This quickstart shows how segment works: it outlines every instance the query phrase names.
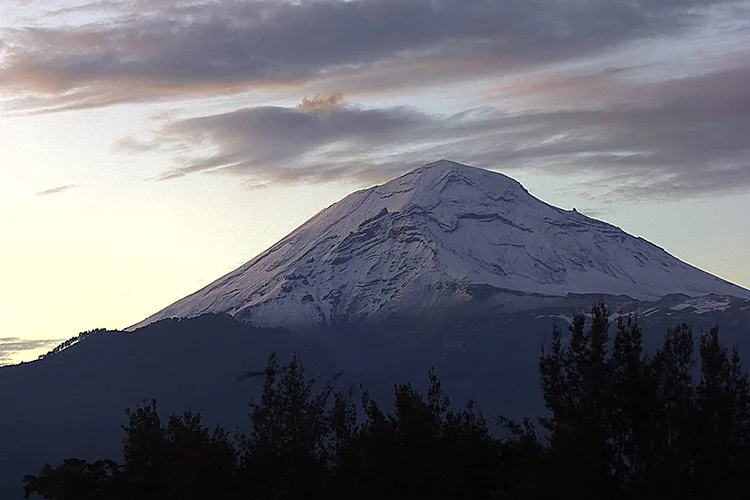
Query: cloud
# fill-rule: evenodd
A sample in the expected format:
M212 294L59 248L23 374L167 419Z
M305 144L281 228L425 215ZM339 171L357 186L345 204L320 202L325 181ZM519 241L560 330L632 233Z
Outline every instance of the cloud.
M714 0L370 0L248 1L212 0L103 0L52 13L43 25L6 29L0 65L0 92L13 97L9 107L28 112L46 112L230 94L269 89L304 97L297 107L260 106L186 119L173 115L154 122L153 138L124 138L112 147L130 154L156 151L174 155L174 166L161 174L162 181L200 174L232 175L251 186L348 179L363 184L375 182L435 158L446 157L482 166L507 170L532 169L553 175L585 172L614 199L673 196L704 196L747 190L750 185L746 133L750 126L748 107L750 2ZM423 107L366 107L353 104L379 95L391 98L401 91ZM440 94L455 112L430 112L432 89L447 85ZM72 27L55 21L81 12L87 10L87 23Z
M312 98L304 97L301 102L297 107L298 110L302 112L330 111L344 102L344 95L341 93L334 93L326 97L319 94Z
M489 105L451 114L428 113L412 107L365 108L341 104L324 113L304 113L299 108L258 107L173 122L159 130L151 142L180 151L176 167L165 172L162 180L204 173L235 175L252 186L349 180L363 184L377 182L431 160L444 157L483 167L508 170L530 169L552 175L586 173L606 196L621 200L654 197L692 197L750 190L750 150L746 132L750 127L750 66L725 68L711 73L624 86L619 79L631 77L619 71L565 78L569 95L579 95L577 87L600 97L586 104L504 111ZM529 100L543 102L556 97L555 86L545 80L538 85L527 85L520 93Z
M384 88L412 88L416 85L474 79L600 54L634 40L686 33L704 20L703 12L726 2L719 0L635 0L627 2L616 0L440 0L400 0L232 1L228 0L177 2L142 0L134 2L94 2L89 8L109 14L85 25L18 27L3 32L9 48L0 71L0 87L16 96L15 106L47 111L241 92L249 89L296 88L306 85L347 86L346 92Z
M81 186L74 184L69 185L64 185L55 187L41 191L37 192L35 196L45 196L57 194L69 191L76 188Z
M365 109L341 106L332 108L325 113L311 113L292 108L266 106L243 109L228 113L178 121L163 128L153 142L195 152L193 158L185 164L165 173L161 179L170 179L200 172L220 172L245 176L260 183L273 182L298 182L307 178L332 179L337 168L332 160L338 156L350 158L353 150L369 150L398 142L407 132L428 127L431 118L415 109L403 107L380 109ZM332 161L331 168L316 168L314 163Z
M46 340L32 340L13 337L7 338L0 338L0 366L11 363L25 352L49 348L51 348L60 343L60 339Z
M114 142L111 147L112 151L116 153L133 154L145 153L162 149L159 144L154 143L153 141L141 140L135 138L131 136L127 136ZM158 121L159 117L153 117L153 121Z

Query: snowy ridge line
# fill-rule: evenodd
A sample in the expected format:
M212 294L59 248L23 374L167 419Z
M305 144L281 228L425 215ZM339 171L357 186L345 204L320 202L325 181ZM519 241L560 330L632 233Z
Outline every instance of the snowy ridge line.
M518 295L564 296L568 294L590 294L625 295L637 300L654 301L673 293L696 297L712 294L750 299L749 291L682 262L654 244L628 234L617 227L576 212L557 208L532 196L519 182L499 173L442 160L424 166L384 184L356 192L325 209L257 257L204 288L180 300L133 327L140 327L162 318L195 316L205 313L227 313L256 326L276 326L297 330L344 323L373 322L401 315L416 318L431 318L465 306L501 307L503 300L521 300L504 292L509 290ZM486 287L480 297L471 293L477 286Z

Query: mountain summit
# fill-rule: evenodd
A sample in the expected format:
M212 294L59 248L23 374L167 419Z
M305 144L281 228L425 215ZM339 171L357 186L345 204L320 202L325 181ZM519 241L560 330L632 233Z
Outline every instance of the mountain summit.
M750 292L680 261L662 249L619 228L576 212L556 208L534 197L516 181L499 173L442 160L419 168L379 186L356 192L322 211L265 252L220 279L141 322L133 328L165 318L224 312L257 326L282 326L294 330L318 326L386 319L392 317L433 318L480 303L497 306L545 296L564 296L570 293L624 295L640 300L655 300L674 292L694 297L712 294L750 298Z

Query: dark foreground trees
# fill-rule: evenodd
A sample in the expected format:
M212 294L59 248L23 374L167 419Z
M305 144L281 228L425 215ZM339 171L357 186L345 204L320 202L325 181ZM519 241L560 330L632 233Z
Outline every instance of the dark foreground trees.
M431 373L428 393L424 396L408 384L396 385L392 409L384 412L365 392L356 401L352 391L341 393L326 385L316 391L298 359L280 367L272 355L266 368L262 398L250 407L250 434L233 439L223 428L206 429L198 415L187 413L161 421L153 402L130 413L125 430L122 465L111 461L86 462L74 458L23 479L27 496L38 495L49 500L142 498L147 499L438 499L528 499L558 497L633 499L703 498L745 490L750 484L750 388L736 351L729 352L720 345L717 328L701 335L696 343L690 328L684 325L668 331L661 348L654 354L644 353L640 329L633 319L620 318L611 329L606 306L599 304L587 315L576 315L568 335L554 329L552 347L541 356L539 365L542 388L549 413L537 430L530 419L520 424L500 418L500 432L493 432L471 404L455 410L442 392L439 380Z
M633 320L620 318L611 339L606 306L600 305L593 308L588 328L583 316L577 316L571 326L569 342L564 342L560 331L555 329L552 349L540 358L540 374L545 400L551 416L540 421L548 436L545 445L546 464L541 473L558 485L560 494L574 494L579 498L705 498L709 495L727 494L749 486L750 458L750 387L736 350L729 352L720 345L717 327L701 335L697 356L691 329L684 324L667 332L661 348L651 356L644 353L640 328Z

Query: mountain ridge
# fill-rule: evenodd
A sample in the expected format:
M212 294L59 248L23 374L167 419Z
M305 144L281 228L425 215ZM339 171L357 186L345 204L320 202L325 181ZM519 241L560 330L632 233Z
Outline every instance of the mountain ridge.
M295 330L344 323L381 320L396 315L427 317L472 303L471 287L484 286L500 306L505 293L558 296L570 293L624 294L639 300L653 300L674 292L694 296L713 294L750 298L750 292L685 263L643 238L632 236L615 226L577 212L558 208L532 196L520 183L502 174L442 159L423 166L379 186L357 191L313 216L296 230L244 265L135 325L131 329L168 317L191 317L206 313L227 313L256 326L279 326Z

